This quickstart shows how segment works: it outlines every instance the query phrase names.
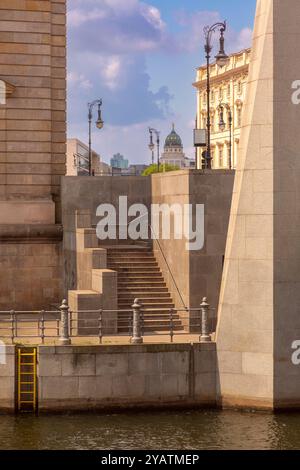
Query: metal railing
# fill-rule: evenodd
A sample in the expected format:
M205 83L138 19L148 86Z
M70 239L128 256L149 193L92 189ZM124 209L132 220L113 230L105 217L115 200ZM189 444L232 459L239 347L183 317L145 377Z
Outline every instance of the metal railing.
M172 308L166 313L153 313L153 310L144 308L138 298L133 302L132 309L124 310L101 310L71 311L65 299L59 308L53 311L0 311L0 339L7 339L14 343L19 343L25 340L32 340L39 339L43 345L46 339L56 340L62 345L70 345L73 338L95 338L101 345L104 338L109 338L113 341L122 338L126 339L132 344L142 344L145 337L169 337L172 343L176 336L199 335L199 342L211 342L212 330L210 323L210 312L212 310L205 297L198 308L177 309Z
M157 243L159 250L167 267L167 269L170 274L171 278L179 297L184 309L187 309L181 292L179 288L174 275L162 247L158 237L157 236L151 224L148 224L152 235L153 240Z

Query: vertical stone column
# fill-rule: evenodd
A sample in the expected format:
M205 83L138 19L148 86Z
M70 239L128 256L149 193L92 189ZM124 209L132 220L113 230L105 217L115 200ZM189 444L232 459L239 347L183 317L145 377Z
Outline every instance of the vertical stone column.
M0 133L0 224L52 224L60 220L60 176L65 174L65 166L66 116L65 112L66 86L65 76L66 72L66 27L65 0L36 0L32 2L2 0L0 4L0 78L14 87L13 93L7 97L6 105L0 105L1 128Z
M243 125L240 146L240 157L236 177L227 245L219 311L219 321L217 334L219 401L229 405L252 406L268 408L280 408L300 405L300 368L292 364L292 342L300 338L300 152L300 106L292 103L292 83L300 78L300 59L295 52L299 39L300 2L296 0L258 0L247 95L243 118Z
M62 233L60 207L60 176L65 174L66 112L66 0L0 0L0 79L6 83L7 95L5 104L0 104L0 290L0 310L47 309L62 296Z

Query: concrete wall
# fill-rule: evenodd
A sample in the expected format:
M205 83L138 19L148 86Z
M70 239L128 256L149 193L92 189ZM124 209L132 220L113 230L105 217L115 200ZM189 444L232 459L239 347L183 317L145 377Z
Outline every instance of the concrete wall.
M58 226L17 226L0 226L0 310L49 310L52 304L56 304L62 300L63 294L63 275L62 228Z
M154 407L173 406L177 407L215 405L216 391L216 360L215 343L210 344L180 345L142 345L136 346L52 347L42 346L38 348L39 404L40 411L58 411L99 409L141 407Z
M60 222L60 176L65 174L66 133L66 0L36 0L31 2L2 0L0 4L0 40L1 44L0 59L0 77L14 87L5 104L0 106L1 127L0 134L0 223L7 223L9 217L11 223L54 223L54 209L53 198L56 205L56 222Z
M75 211L79 209L90 209L92 216L92 223L96 224L99 220L96 216L96 209L100 203L111 203L117 208L119 195L128 195L128 205L136 203L144 203L150 211L150 204L205 204L205 245L203 249L198 251L187 251L186 246L186 240L163 240L160 233L156 235L165 256L163 256L157 242L153 243L154 251L177 308L183 308L183 303L187 306L198 307L203 297L208 296L210 302L213 307L217 307L218 303L230 208L234 176L234 172L222 170L210 171L194 171L185 170L155 175L149 178L141 177L64 177L62 183L62 208L64 231L64 250L65 256L66 290L74 290L78 285L78 277L75 254L78 250L75 233ZM180 292L179 296L176 285Z
M65 174L66 128L66 0L36 0L32 1L16 0L0 0L0 78L5 81L7 90L6 104L0 104L0 290L1 294L0 309L33 309L48 308L53 302L57 303L62 295L62 233L59 224L61 220L60 197L60 177Z
M6 346L6 364L0 364L0 412L14 412L15 406L15 346Z
M169 271L167 262L172 272L184 302L187 306L198 307L203 297L207 296L211 305L216 308L218 303L226 241L234 179L234 171L223 170L205 171L189 171L185 170L152 176L152 199L153 203L182 204L205 204L205 244L203 249L196 251L186 251L186 240L162 240L160 233L159 241L167 261L163 257L157 243L154 243L155 253L177 307L182 308L182 302Z
M92 220L92 224L96 224L100 219L96 217L96 212L97 208L100 204L111 203L117 209L119 205L119 196L128 196L128 205L139 203L145 204L150 210L151 194L151 179L143 177L104 177L62 177L62 213L64 232L65 292L76 289L78 278L76 259L77 244L76 239L76 221L75 212L81 209L89 209ZM100 246L105 246L105 242L101 242ZM117 211L117 220L119 215Z

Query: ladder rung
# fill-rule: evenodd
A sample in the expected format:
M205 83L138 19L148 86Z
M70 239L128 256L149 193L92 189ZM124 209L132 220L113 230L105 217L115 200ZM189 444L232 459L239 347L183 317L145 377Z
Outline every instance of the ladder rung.
M34 401L23 401L23 400L18 403L22 404L34 404Z
M20 391L21 394L33 394L36 392L32 391Z

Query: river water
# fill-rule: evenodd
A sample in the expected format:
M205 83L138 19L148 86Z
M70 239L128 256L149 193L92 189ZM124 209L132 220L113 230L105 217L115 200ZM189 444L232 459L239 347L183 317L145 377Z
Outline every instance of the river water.
M190 411L188 412L171 412L98 415L92 414L41 416L37 417L29 416L0 416L0 449L18 449L22 450L35 449L108 450L130 450L135 449L158 450L241 449L300 449L300 414L280 414L276 415L252 412L210 411Z

